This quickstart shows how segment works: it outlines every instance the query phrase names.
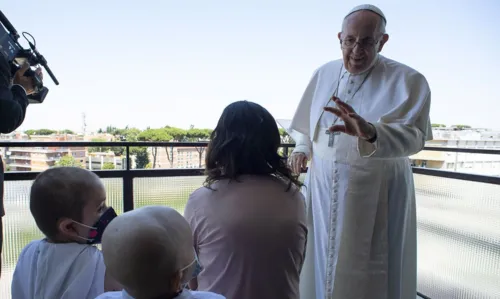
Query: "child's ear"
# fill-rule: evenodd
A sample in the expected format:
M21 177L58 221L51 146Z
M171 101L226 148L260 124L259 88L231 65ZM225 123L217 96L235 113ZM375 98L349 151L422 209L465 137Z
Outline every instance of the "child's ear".
M74 227L74 223L71 219L65 218L64 218L58 221L58 230L59 234L66 237L70 236L73 237L77 235L78 235L77 232Z

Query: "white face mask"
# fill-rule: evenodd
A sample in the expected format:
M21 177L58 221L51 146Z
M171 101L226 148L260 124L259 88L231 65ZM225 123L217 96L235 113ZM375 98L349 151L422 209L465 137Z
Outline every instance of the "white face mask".
M203 269L201 265L199 263L198 258L196 252L194 254L194 259L190 264L183 268L179 270L181 274L184 272L190 272L188 269L192 268L194 265L194 268L191 275L186 277L183 275L181 282L182 286L184 287L193 279L197 277L202 270Z

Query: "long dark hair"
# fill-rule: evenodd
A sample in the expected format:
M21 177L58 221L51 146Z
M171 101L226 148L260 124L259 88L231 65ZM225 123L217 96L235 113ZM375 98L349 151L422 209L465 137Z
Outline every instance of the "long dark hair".
M267 175L276 177L288 183L287 192L293 184L298 187L302 185L292 173L291 169L287 166L286 159L278 153L281 141L279 131L275 119L266 109L256 103L245 101L239 101L231 104L225 108L214 131L212 132L206 155L206 177L205 186L210 187L214 182L224 179L237 180L240 175Z

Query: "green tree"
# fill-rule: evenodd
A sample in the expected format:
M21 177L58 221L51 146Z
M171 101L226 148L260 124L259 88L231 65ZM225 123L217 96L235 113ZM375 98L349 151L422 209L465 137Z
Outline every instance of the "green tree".
M439 128L446 127L446 125L444 124L431 124L431 127L434 128Z
M137 137L141 132L142 131L136 128L130 128L127 126L124 128L119 128L112 126L108 126L105 131L105 133L111 134L112 135L117 139L121 141L137 141ZM102 132L104 132L101 128L100 130Z
M56 166L63 167L77 167L84 168L83 164L79 161L74 158L73 156L69 155L65 155L59 159L56 163Z
M89 153L98 152L108 152L110 148L108 147L98 146L94 146L96 147L89 147L88 150ZM107 140L103 138L95 138L91 139L91 142L106 142Z
M138 137L141 132L142 131L136 128L128 128L128 125L126 128L117 130L117 136L120 140L129 142L133 142L138 140Z
M457 130L461 130L470 129L471 127L472 126L460 124L458 125L451 126L453 127L457 129Z
M210 137L213 130L207 129L197 129L192 126L189 130L186 131L186 137L188 141L193 142L207 141ZM199 168L202 168L202 156L207 147L204 146L202 147L195 147L199 155Z
M295 142L287 132L285 129L281 128L279 130L281 143L284 144L294 144ZM279 151L282 155L287 156L289 156L291 150L290 147L286 153L282 147Z
M115 156L120 156L124 154L125 150L125 148L121 146L114 146L110 147L102 146L97 146L95 147L89 147L88 150L89 153L94 152L113 152ZM90 142L107 142L107 140L102 138L95 138L90 140L92 141Z
M115 169L115 167L114 163L110 162L106 162L104 163L103 164L102 169L105 170L111 170Z
M166 126L165 129L164 127L166 133L171 136L174 141L180 142L185 140L186 136L186 130L185 130L178 128Z
M116 133L118 129L116 127L109 125L111 126L107 126L105 132L112 135L116 135Z
M65 129L60 132L63 134L75 134L74 131L67 129Z
M148 141L152 142L165 141L170 141L174 138L172 136L168 134L166 130L162 128L163 129L148 129L142 132L138 135L138 140L141 141ZM157 157L157 153L158 147L152 147L152 153L153 159L152 164L152 168L156 168Z
M172 136L172 140L166 140L169 141L181 142L186 140L186 130L174 127L166 126L164 129L167 134L171 136ZM174 150L175 146L171 145L165 147L165 151L170 165L170 168L173 168L174 161L175 159Z
M119 128L112 126L107 126L106 133L111 134L118 140L120 141L133 142L138 140L138 137L142 130L135 128L130 128L127 126L124 128ZM112 151L116 156L120 156L124 155L126 147L121 147L117 146L115 147L101 147L100 151L106 151L104 152ZM135 150L136 153L143 154L143 150ZM130 154L133 155L134 148L130 148ZM101 129L98 130L103 134L105 132ZM96 140L91 141L107 141L105 140ZM143 166L139 167L143 169ZM146 152L147 155L147 149ZM136 157L137 160L137 154ZM149 162L149 157L148 160ZM144 164L145 165L148 163Z
M147 147L134 147L130 149L130 154L135 156L135 160L136 168L138 169L142 169L147 168L147 165L150 164L149 155L147 149Z
M287 132L285 129L281 128L279 130L281 142L284 143L295 143L293 139L291 137Z
M27 130L24 132L28 135L51 135L57 133L57 131L48 129L39 129L35 130Z

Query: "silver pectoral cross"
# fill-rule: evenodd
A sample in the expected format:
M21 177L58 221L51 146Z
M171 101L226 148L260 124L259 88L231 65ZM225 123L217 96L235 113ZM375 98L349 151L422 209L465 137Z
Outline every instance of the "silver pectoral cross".
M328 146L328 147L332 148L334 146L334 142L335 136L339 135L341 133L339 132L333 132L329 130L325 130L327 131L324 133L329 135Z

